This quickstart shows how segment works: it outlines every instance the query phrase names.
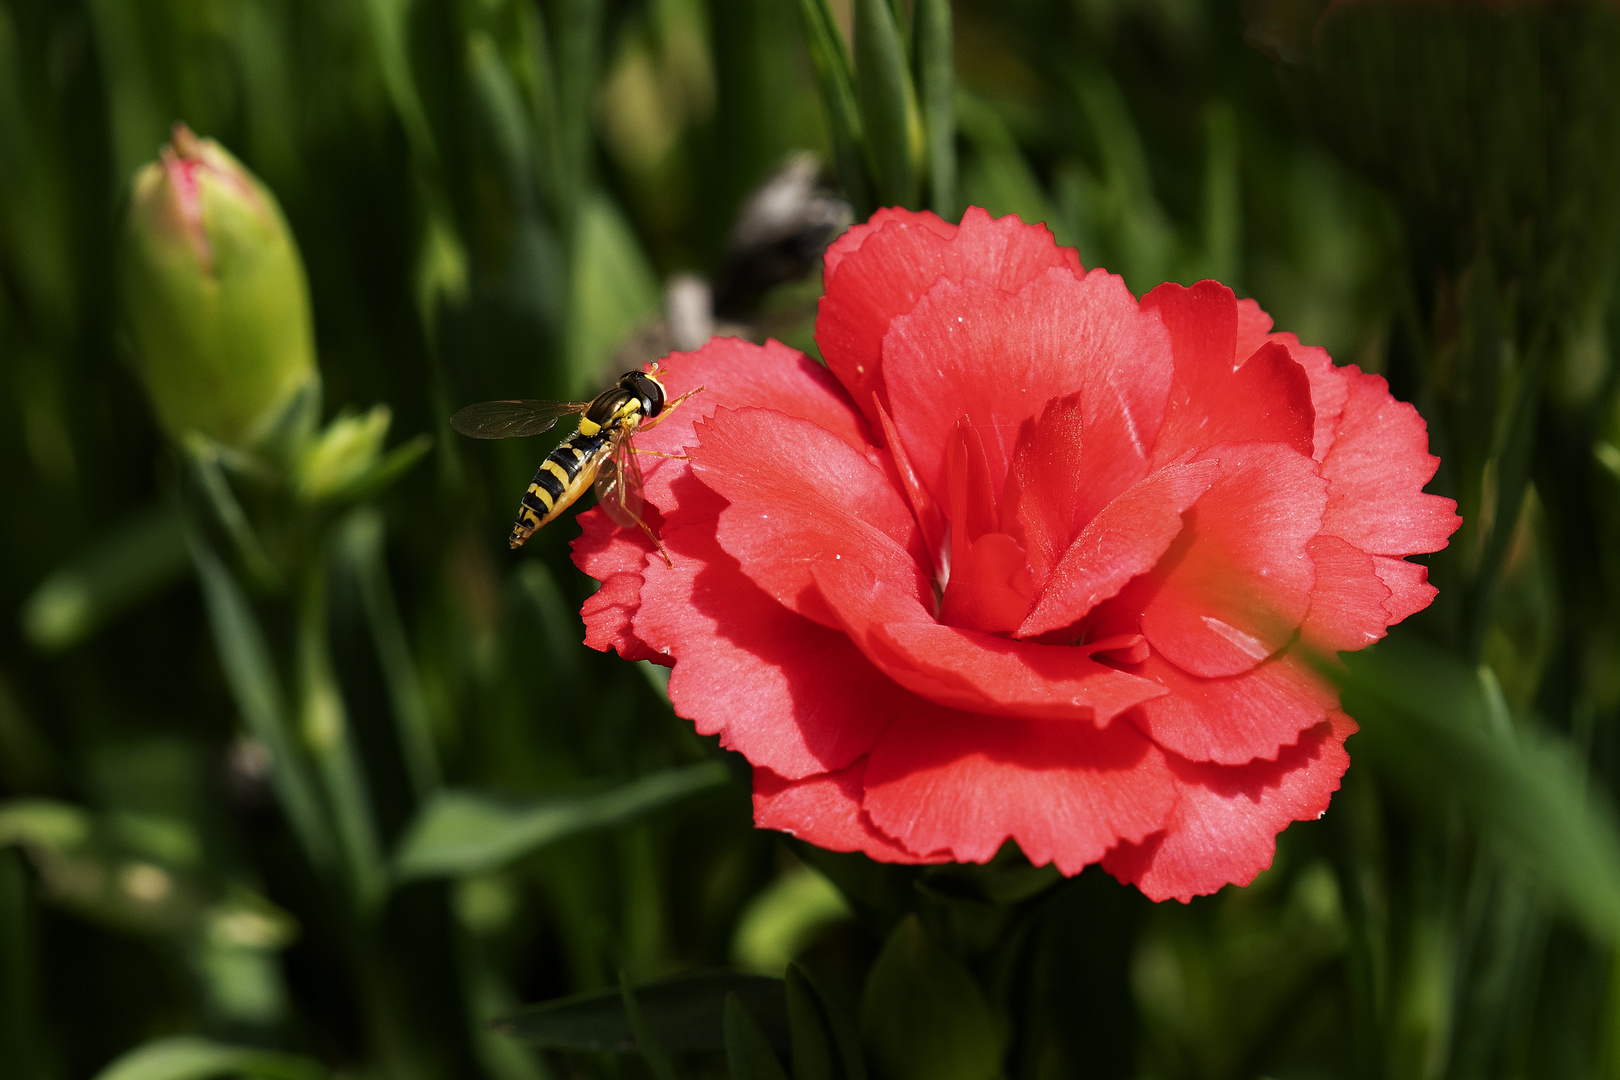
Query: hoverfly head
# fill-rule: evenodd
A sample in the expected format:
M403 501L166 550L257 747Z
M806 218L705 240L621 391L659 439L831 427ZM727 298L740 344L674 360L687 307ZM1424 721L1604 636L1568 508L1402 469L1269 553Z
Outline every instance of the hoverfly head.
M649 419L658 415L663 409L666 398L664 389L657 377L657 368L656 363L650 372L632 371L621 378L620 384L640 399L644 417Z

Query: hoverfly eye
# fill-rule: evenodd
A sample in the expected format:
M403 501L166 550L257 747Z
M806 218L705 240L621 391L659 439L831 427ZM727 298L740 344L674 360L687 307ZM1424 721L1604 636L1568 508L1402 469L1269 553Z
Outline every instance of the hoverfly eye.
M643 401L648 418L656 416L661 412L665 402L665 394L661 385L655 380L640 373L634 373L631 378L633 390Z

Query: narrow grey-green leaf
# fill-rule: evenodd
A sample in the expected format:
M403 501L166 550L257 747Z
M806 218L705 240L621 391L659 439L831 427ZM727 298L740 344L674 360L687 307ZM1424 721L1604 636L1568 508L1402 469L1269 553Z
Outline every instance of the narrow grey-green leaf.
M901 921L889 937L868 976L861 1008L861 1032L880 1074L889 1080L989 1080L1000 1072L1004 1040L984 994L967 970L927 934L917 916L913 913Z
M855 82L867 157L873 173L880 202L889 205L912 206L916 205L918 168L923 154L922 127L900 37L889 6L882 0L854 0L854 22Z
M786 1053L788 1041L783 984L779 979L728 972L696 972L635 986L635 997L650 1030L663 1048L671 1052L720 1049L724 1045L723 1019L726 996L734 995L745 1004L775 1050ZM527 1008L496 1023L497 1029L541 1048L636 1053L637 1045L619 989L573 996Z
M225 1044L194 1037L172 1037L149 1042L119 1057L97 1075L96 1080L203 1080L218 1076L241 1076L259 1080L317 1080L331 1075L323 1065L308 1058Z
M1219 101L1207 106L1204 115L1207 142L1204 193L1203 266L1198 269L1199 275L1230 283L1235 287L1240 262L1241 218L1241 198L1239 164L1239 139L1237 114L1229 102Z
M103 531L91 546L49 575L30 595L22 607L22 627L31 644L43 650L57 651L84 641L107 623L163 591L183 576L188 560L183 527L179 514L169 507L159 507L146 510Z
M89 813L74 804L46 799L19 799L0 803L0 846L16 844L54 850L66 850L81 846L90 839L93 829Z
M469 792L447 791L436 794L409 826L396 854L396 871L402 879L470 874L494 869L548 843L584 831L616 826L682 797L725 783L730 775L723 763L709 762L661 772L598 794L565 797L524 805L514 805Z
M281 805L311 862L324 871L335 869L335 852L331 831L304 762L291 737L284 695L266 640L246 596L212 550L188 533L192 560L202 588L213 637L228 686L247 729L269 749L272 762L271 779Z
M803 978L805 985L814 992L826 1020L845 1080L867 1080L867 1071L858 1031L854 1022L810 972L794 968Z
M826 0L798 0L807 46L826 116L841 187L861 218L868 216L875 207L870 194L862 148L864 139L853 74L843 42Z
M400 479L424 457L432 447L433 439L425 434L418 434L388 452L346 484L330 493L328 501L336 503L364 502L380 495Z
M340 543L350 572L354 575L381 666L385 675L397 734L415 797L423 799L440 786L441 778L426 695L396 603L386 564L384 526L381 512L369 507L355 511L343 522Z
M1344 687L1343 704L1363 729L1352 746L1386 776L1419 798L1454 800L1470 822L1569 906L1596 938L1612 941L1620 929L1620 835L1612 808L1594 792L1570 744L1551 732L1506 728L1497 720L1482 678L1460 661L1405 634L1397 645L1388 642L1345 658L1349 668Z
M619 991L626 1018L639 1052L656 1080L680 1080L661 1043L648 1021L638 999L625 974L621 970L619 981ZM735 999L728 995L727 1002Z
M951 6L949 0L916 0L914 19L919 94L926 134L930 204L935 213L949 221L955 221L958 214L955 110L954 43Z
M730 1080L789 1080L759 1025L734 993L725 996L723 1023L725 1046Z
M833 1059L829 1036L814 992L797 966L789 964L784 982L791 1048L793 1080L834 1080Z

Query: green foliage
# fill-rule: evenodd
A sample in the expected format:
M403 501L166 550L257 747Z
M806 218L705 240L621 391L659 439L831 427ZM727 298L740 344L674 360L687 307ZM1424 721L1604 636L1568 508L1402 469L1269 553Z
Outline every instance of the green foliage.
M154 1041L123 1056L98 1074L97 1080L207 1080L212 1077L234 1075L256 1080L317 1080L330 1074L317 1062L295 1056L212 1042L204 1039L178 1037Z
M710 762L654 774L602 794L552 799L544 803L519 806L506 805L474 793L441 791L428 800L405 833L395 858L396 873L402 878L467 875L493 870L540 847L586 830L614 827L685 796L726 782L730 775L722 763Z
M931 939L916 915L907 915L889 936L870 971L862 999L860 1022L863 1037L873 1060L875 1075L892 1080L910 1080L928 1077L955 1080L987 1080L999 1073L1003 1046L1002 1031L975 979L958 961Z
M718 1049L726 1044L727 1001L734 1001L749 1012L756 1030L770 1031L767 1044L786 1047L787 1027L782 980L723 972L699 972L632 987L626 980L619 989L579 996L529 1008L499 1021L500 1030L536 1045L583 1050L637 1051L640 1041L655 1045L654 1055L671 1050Z
M10 613L0 638L0 1076L37 1080L370 1076L418 1080L591 1076L1153 1078L1611 1076L1620 1057L1613 952L1620 907L1620 836L1612 806L1620 754L1620 397L1615 384L1619 15L1599 2L1522 7L1286 3L1173 3L484 0L0 0L0 592ZM1165 280L1219 276L1312 344L1379 374L1421 410L1466 526L1428 565L1437 604L1341 670L1354 763L1326 818L1285 832L1274 865L1248 888L1157 908L1094 868L1070 881L1007 848L985 867L901 867L783 842L751 830L746 767L671 715L664 670L584 649L577 610L588 594L558 522L514 556L503 545L513 506L546 446L460 441L446 424L454 407L486 398L589 395L615 372L668 351L665 286L674 273L741 274L732 231L745 198L790 152L807 152L858 215L895 202L955 217L970 203L1040 222L1140 293ZM761 287L737 332L809 344L818 277ZM153 158L178 121L207 165L197 247Z

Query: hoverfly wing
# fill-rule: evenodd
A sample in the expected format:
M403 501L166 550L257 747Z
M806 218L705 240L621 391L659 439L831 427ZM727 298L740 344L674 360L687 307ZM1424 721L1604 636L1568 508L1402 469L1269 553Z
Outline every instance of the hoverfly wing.
M500 439L531 436L549 430L561 417L583 413L590 403L540 400L498 400L471 404L457 411L449 420L453 429L466 436L482 439Z
M642 475L639 465L630 451L628 438L620 438L608 459L603 462L598 472L595 487L599 505L614 523L625 528L639 527L642 523L643 500L642 495Z

